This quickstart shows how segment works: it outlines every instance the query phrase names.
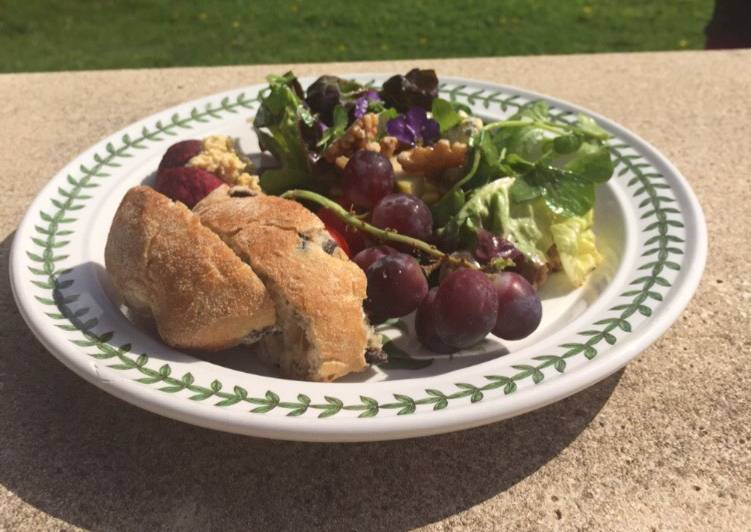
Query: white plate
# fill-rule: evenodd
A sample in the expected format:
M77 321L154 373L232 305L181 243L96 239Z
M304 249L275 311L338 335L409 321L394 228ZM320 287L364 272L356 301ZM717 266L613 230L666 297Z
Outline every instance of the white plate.
M544 321L534 335L520 342L486 341L481 347L450 357L431 358L408 337L401 337L400 328L411 327L409 320L383 330L410 359L395 362L409 369L374 370L327 384L284 380L255 362L252 354L239 349L201 358L166 347L156 336L133 325L117 306L103 266L103 250L112 217L126 189L151 178L165 149L175 141L220 133L238 137L245 152L257 152L257 143L249 124L264 85L255 85L189 102L144 119L98 143L64 167L38 195L17 230L11 256L11 282L18 307L31 329L53 355L81 376L111 394L153 412L209 428L264 437L317 441L352 441L394 439L452 431L489 423L547 405L605 378L635 357L670 326L694 294L705 263L707 237L702 211L692 191L675 167L644 140L605 118L588 112L614 136L612 143L617 164L615 176L598 191L595 228L604 263L581 289L572 290L559 273L543 288ZM508 87L461 79L442 78L441 95L468 104L479 115L498 119L508 116L529 101L545 99L560 120L570 120L581 108L555 99ZM386 76L362 74L354 79L381 82Z

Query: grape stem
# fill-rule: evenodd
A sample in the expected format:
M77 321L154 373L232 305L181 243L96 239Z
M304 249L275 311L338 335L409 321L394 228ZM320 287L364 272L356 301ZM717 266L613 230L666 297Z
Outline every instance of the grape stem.
M477 266L466 260L443 252L436 247L421 240L400 234L393 230L378 228L358 218L355 214L350 212L334 201L317 193L308 190L294 189L284 193L280 196L287 199L311 201L329 210L345 223L380 240L395 242L409 246L458 267L477 269Z

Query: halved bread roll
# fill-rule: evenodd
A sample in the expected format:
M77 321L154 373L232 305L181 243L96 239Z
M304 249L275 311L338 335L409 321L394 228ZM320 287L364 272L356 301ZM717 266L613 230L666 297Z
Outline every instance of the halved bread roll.
M169 345L180 348L208 350L219 350L234 346L249 338L256 338L276 324L275 306L268 291L250 266L242 261L216 234L202 225L198 217L181 203L172 200L150 188L141 186L128 191L116 212L105 249L105 264L113 284L131 311L139 317L153 320L162 339Z
M221 237L245 261L249 263L265 284L276 305L279 332L266 336L259 342L264 358L280 367L285 376L316 381L331 381L348 373L362 371L372 359L381 357L380 343L367 322L362 307L366 292L366 278L361 269L349 259L330 237L320 219L297 202L256 193L244 187L224 187L215 190L194 207L203 224Z

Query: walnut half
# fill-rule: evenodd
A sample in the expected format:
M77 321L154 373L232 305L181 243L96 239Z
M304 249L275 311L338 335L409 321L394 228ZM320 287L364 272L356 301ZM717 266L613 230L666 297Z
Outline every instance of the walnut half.
M330 145L324 152L324 157L328 162L333 163L343 156L349 158L352 154L361 149L368 149L371 151L380 151L380 146L377 141L378 127L378 115L374 113L369 113L354 121L344 134Z
M399 146L399 140L392 136L385 136L378 141L378 115L374 113L369 113L356 120L348 129L343 136L332 143L324 152L324 157L328 162L333 163L340 169L344 168L352 155L357 151L362 149L381 153L394 162L393 157Z
M399 154L396 158L406 173L428 177L436 177L449 168L459 167L464 164L468 148L467 144L458 142L451 143L445 139L441 139L435 145L425 147L419 146Z

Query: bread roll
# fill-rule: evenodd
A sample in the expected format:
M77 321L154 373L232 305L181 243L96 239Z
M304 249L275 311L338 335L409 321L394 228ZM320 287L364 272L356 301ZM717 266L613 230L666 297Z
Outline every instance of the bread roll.
M380 344L366 320L362 307L366 292L366 278L361 269L349 259L330 237L320 219L297 202L256 193L241 187L219 187L193 208L204 225L222 238L261 278L275 302L280 332L265 337L259 342L265 358L278 365L286 376L305 380L330 381L352 372L361 371L367 366L366 355L380 354Z
M179 348L214 351L232 347L247 339L257 338L276 324L275 307L269 293L251 267L245 263L214 233L201 224L199 218L183 205L147 187L139 186L128 191L116 212L105 249L105 264L113 284L127 306L140 318L153 319L160 336L168 345Z

